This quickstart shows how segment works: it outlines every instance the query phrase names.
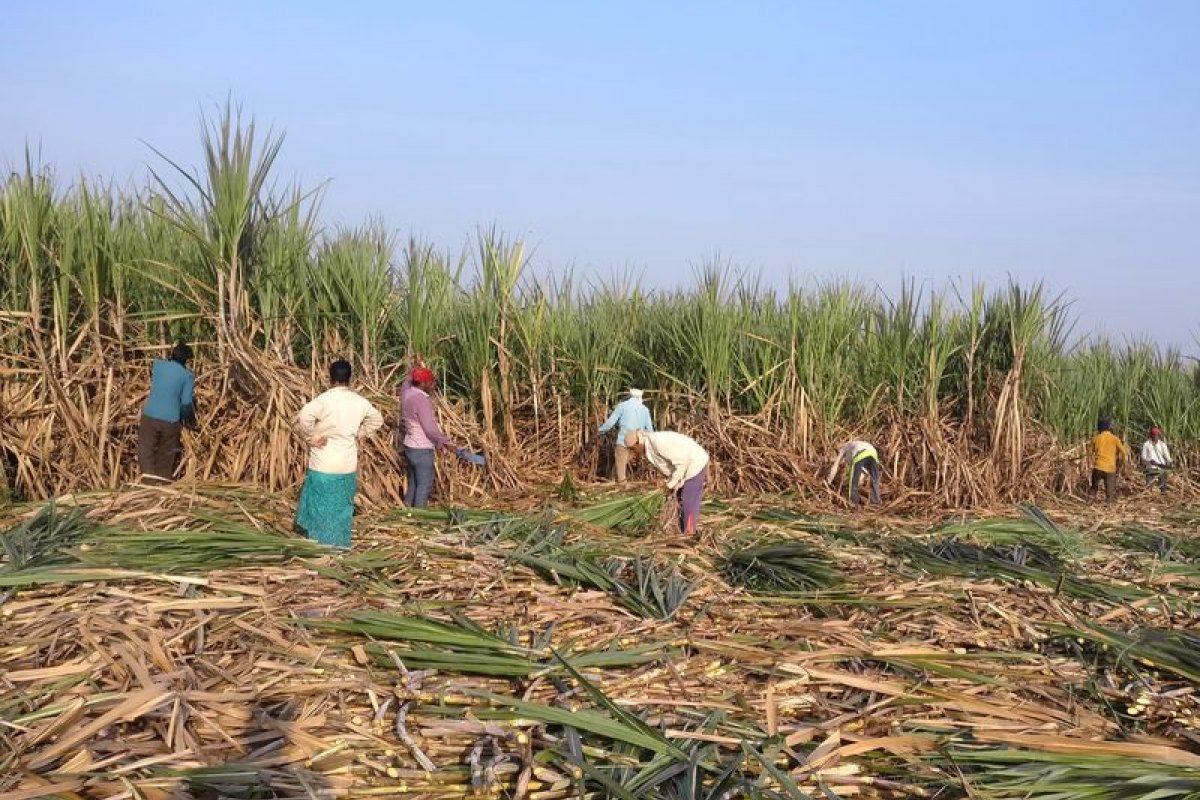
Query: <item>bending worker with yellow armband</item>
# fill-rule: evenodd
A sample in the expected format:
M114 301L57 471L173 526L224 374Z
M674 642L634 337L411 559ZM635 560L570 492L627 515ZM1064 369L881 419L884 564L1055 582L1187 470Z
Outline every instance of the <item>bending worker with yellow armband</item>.
M841 466L845 463L847 471L847 500L853 506L859 505L859 483L861 475L865 472L870 476L870 502L875 505L881 505L880 488L880 470L878 454L874 446L868 442L860 440L853 440L846 443L839 449L838 454L828 473L827 482L833 482Z

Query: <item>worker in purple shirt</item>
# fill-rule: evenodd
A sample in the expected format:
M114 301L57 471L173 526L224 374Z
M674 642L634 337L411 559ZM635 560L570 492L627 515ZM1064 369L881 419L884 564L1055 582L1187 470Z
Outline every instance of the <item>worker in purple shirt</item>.
M455 442L441 430L435 415L431 395L436 389L435 375L417 358L415 367L400 388L401 416L407 483L404 500L406 506L416 508L426 507L434 484L436 448L440 447L448 451L457 450Z

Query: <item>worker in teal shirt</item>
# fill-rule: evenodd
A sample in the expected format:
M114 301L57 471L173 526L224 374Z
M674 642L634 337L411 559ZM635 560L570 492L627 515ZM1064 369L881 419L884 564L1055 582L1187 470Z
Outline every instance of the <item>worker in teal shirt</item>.
M622 483L626 481L630 451L625 442L625 435L629 432L637 430L654 431L650 413L643 401L643 390L632 387L629 391L629 398L617 404L608 419L600 426L599 433L603 435L616 426L618 432L614 452L614 464L617 481Z
M153 363L150 391L139 425L138 446L139 465L144 479L154 482L170 482L174 476L176 461L181 449L181 431L183 424L193 429L196 423L194 409L194 374L186 367L193 354L190 346L181 342L172 349L169 359L155 359Z

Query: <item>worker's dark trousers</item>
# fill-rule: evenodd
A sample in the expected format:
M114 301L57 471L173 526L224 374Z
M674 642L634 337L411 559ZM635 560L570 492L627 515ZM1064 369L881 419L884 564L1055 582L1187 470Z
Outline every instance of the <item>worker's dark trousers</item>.
M404 500L406 506L414 508L422 508L426 506L434 485L435 473L435 450L428 448L412 448L404 447L404 453L407 466L406 471L407 483Z
M143 475L167 482L172 481L174 477L175 467L181 448L181 423L163 421L142 414L139 425L138 440L138 452L139 466Z
M849 490L849 500L852 505L859 505L859 484L860 478L865 472L870 478L870 500L873 505L881 505L880 488L880 472L878 460L872 457L867 457L852 465L851 470Z
M1109 472L1093 469L1091 475L1089 496L1095 496L1098 492L1099 486L1103 483L1105 490L1105 497L1106 501L1111 501L1116 499L1117 493L1117 475L1115 471Z
M1149 469L1145 471L1145 478L1146 486L1149 487L1156 479L1159 486L1160 492L1164 494L1167 492L1167 478L1168 474L1165 470Z

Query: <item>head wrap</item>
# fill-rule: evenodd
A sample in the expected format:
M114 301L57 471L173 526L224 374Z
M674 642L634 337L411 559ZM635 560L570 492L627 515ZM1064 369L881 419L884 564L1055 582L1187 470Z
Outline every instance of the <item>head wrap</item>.
M631 397L641 399L643 396L643 390L636 388L629 388L629 394Z
M1150 436L1154 437L1155 436L1161 436L1162 434L1161 429L1155 426L1150 429Z
M435 381L434 373L430 369L423 367L418 367L413 369L410 376L413 383L417 384L433 382Z

